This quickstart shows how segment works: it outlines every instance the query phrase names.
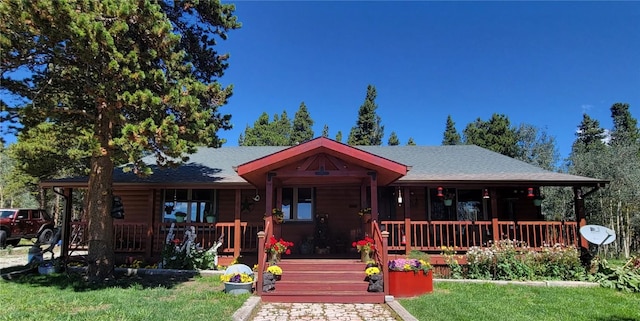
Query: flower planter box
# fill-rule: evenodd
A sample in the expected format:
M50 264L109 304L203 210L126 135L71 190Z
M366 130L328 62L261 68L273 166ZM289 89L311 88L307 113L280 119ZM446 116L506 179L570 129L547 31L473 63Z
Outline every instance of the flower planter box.
M433 271L429 270L426 274L422 271L417 272L409 271L389 271L389 294L395 297L411 297L433 292Z
M252 292L253 282L243 283L228 282L224 282L225 288L225 293L233 294L234 295L238 295Z

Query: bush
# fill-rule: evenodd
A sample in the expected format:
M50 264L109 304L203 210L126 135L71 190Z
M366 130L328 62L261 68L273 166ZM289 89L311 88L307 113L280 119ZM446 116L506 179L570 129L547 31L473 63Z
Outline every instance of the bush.
M615 289L627 292L640 292L640 258L636 257L632 257L624 266L612 266L604 259L598 262L598 271L592 278L592 280L598 282L602 287Z
M471 247L467 253L468 269L467 277L477 279L518 280L550 279L569 280L581 280L585 278L585 270L580 263L579 251L574 247L567 247L562 245L544 246L541 251L537 252L531 249L523 242L508 240L501 240L487 248Z

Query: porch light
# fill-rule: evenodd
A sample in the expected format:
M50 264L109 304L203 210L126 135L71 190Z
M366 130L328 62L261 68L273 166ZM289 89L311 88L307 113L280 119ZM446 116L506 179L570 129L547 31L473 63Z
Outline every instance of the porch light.
M402 191L400 188L398 191L398 196L397 200L398 204L402 204L403 201L402 196Z
M490 195L489 194L488 189L484 189L483 195L483 199L490 199Z
M437 197L444 197L443 191L443 187L437 187Z
M529 187L527 191L528 191L527 196L528 197L533 198L535 196L534 193L534 188Z

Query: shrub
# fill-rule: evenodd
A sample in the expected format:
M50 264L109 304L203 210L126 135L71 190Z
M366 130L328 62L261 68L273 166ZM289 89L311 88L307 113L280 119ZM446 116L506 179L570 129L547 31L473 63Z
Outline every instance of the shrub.
M531 249L523 242L508 240L503 240L493 244L488 248L471 247L467 253L468 269L467 277L479 279L514 280L549 279L572 280L580 280L585 278L585 270L580 263L579 252L575 247L569 247L557 244L552 246L544 245L541 251L537 252Z

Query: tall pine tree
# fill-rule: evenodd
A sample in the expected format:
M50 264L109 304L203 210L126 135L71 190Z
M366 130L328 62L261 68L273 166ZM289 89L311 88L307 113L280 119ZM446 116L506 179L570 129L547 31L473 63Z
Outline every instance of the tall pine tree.
M381 118L377 115L376 110L378 106L375 102L377 95L375 87L371 85L368 85L365 100L359 109L358 114L358 118L356 122L356 126L351 129L347 143L350 145L381 145L384 132L384 126L381 125Z
M390 146L396 146L400 144L399 138L398 137L394 130L393 133L392 131L389 138L387 144Z
M511 157L515 157L518 155L517 136L516 129L511 127L510 122L507 116L500 114L493 114L490 120L485 122L479 118L474 122L467 125L463 132L465 144L473 144L499 153Z
M289 145L296 145L302 143L311 139L314 137L314 132L312 128L314 122L311 117L304 102L302 102L294 116L293 125L290 136L290 141Z
M111 215L114 164L127 163L138 174L150 174L149 166L141 161L144 156L155 155L158 165L171 165L184 159L185 154L194 152L198 145L217 147L224 142L217 137L217 130L230 128L230 115L220 115L219 108L226 103L232 92L232 87L223 87L218 80L227 67L228 54L219 54L215 49L216 39L226 39L228 31L241 27L233 13L235 9L232 4L221 4L218 0L180 1L123 0L119 1L74 1L41 0L37 1L0 1L0 71L0 81L5 89L25 103L12 106L2 97L7 119L19 121L27 129L45 121L64 129L67 135L84 136L90 140L90 171L85 209L88 217L88 276L91 281L100 281L110 277L114 269L113 222ZM24 77L13 78L18 70Z
M452 119L451 115L448 115L446 122L446 127L443 136L442 145L456 145L461 144L461 138L455 127L455 123Z

